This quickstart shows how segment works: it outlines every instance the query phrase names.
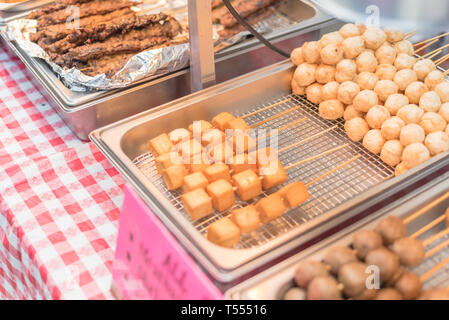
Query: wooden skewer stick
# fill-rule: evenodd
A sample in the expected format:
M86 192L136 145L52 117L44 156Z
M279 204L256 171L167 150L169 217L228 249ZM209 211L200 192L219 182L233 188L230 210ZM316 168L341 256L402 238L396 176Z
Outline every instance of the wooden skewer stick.
M298 105L296 106L291 108L279 113L279 114L273 116L258 122L251 125L250 128L254 128L263 124L270 121L280 117L286 114L299 109L302 108L302 105Z
M449 58L449 54L446 55L440 58L436 61L435 60L435 65L438 66Z
M287 98L283 100L273 104L267 106L250 113L247 114L240 117L242 119L244 119L248 117L261 112L277 106L285 103L291 100L293 98Z
M448 234L449 234L449 228L446 229L438 233L422 242L423 245L426 246L427 246L436 240Z
M448 239L430 250L426 252L425 257L426 258L427 258L433 255L439 251L445 248L449 245L449 239Z
M439 40L437 39L436 39L432 41L417 49L415 49L415 53L420 51L430 46Z
M410 236L410 238L416 238L418 237L435 226L439 223L445 220L445 215L441 215L441 216L431 222Z
M313 184L324 178L338 170L344 167L353 161L361 157L360 153L359 155L357 155L351 159L348 160L334 168L321 176L317 178L306 184L306 187L308 187Z
M335 129L338 128L338 124L334 126L329 128L311 136L307 138L300 141L294 143L288 146L282 148L278 150L278 152L282 152L291 148L299 145L309 141L325 133Z
M427 59L430 59L435 56L441 53L443 51L441 50L436 51L438 52L433 52L433 51L426 54L418 58L416 61Z
M427 58L427 59L431 59L438 55L442 53L442 50L439 50L439 51L428 57Z
M448 198L449 198L449 192L447 192L419 210L415 213L411 215L403 220L406 225L420 216L425 213L431 208Z
M407 40L414 36L414 34L415 36L417 32L415 31L411 32L410 32L406 34L405 35L403 39L403 40Z
M184 8L177 8L169 10L165 10L164 12L168 14L173 15L180 14L186 12L188 10L187 7L182 7Z
M293 126L306 120L308 119L304 117L304 118L299 119L290 123L279 128L278 131L279 132ZM260 140L265 139L271 135L271 131L266 134L261 136L256 139L256 142Z
M423 282L433 275L435 273L445 266L448 262L449 264L449 257L447 257L447 258L443 260L439 263L436 265L431 269L421 276L420 278Z
M141 9L135 14L139 15L142 15L148 12L150 12L159 8L165 7L167 5L165 4L159 4L159 5L149 8L142 9L138 8Z
M449 35L449 32L442 34L426 40L424 40L418 43L414 44L414 47L419 46L419 45L427 43L431 41L441 39L439 38L444 37L448 35Z
M418 60L422 59L435 53L436 52L440 51L441 49L441 52L444 48L449 47L449 44L447 44L430 52L425 55L421 56Z
M321 153L299 161L294 164L284 167L285 170L288 170L292 168L296 167L305 163L316 159L321 157L339 150L349 146L349 144L345 144L340 146L339 146L326 151Z

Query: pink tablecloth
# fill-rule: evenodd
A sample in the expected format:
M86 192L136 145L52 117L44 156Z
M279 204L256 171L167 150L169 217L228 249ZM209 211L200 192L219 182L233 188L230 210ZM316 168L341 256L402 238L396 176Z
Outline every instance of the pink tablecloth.
M123 198L122 191L123 181L118 173L92 144L78 140L23 73L24 65L0 46L0 298L15 299L39 299L43 298L64 299L95 299L110 298L111 268L117 232L117 223Z

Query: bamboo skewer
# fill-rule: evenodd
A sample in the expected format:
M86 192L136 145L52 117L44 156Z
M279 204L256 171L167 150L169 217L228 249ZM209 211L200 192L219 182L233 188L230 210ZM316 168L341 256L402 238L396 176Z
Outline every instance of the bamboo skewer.
M427 246L436 240L437 240L442 237L448 234L449 234L449 228L446 229L438 233L422 242L423 245L426 246Z
M425 257L426 258L427 258L433 255L439 251L449 246L449 239L441 243L435 247L430 250L426 252Z
M435 53L436 52L441 51L446 48L449 47L449 44L447 44L434 50L420 57L418 60L422 59Z
M438 41L438 39L436 39L432 41L419 48L415 50L415 53L420 51L430 46Z
M304 118L299 119L290 123L279 128L278 131L279 132L293 126L306 120L308 119L304 117ZM256 142L262 139L265 139L271 135L271 131L266 134L262 136L257 138L256 141Z
M420 216L425 213L431 208L435 206L437 204L443 201L448 198L449 198L449 192L447 192L427 205L422 208L415 213L408 217L403 220L404 223L407 224L414 220Z
M345 144L331 149L324 152L299 161L295 163L288 166L284 167L285 170L288 170L292 168L296 167L305 163L316 159L326 155L344 148L348 146L349 146L349 144Z
M429 56L428 58L427 56L427 59L431 59L438 55L442 53L442 50L437 51L439 52L434 53L434 54Z
M449 54L448 54L444 56L435 61L435 65L438 66L449 58Z
M445 215L441 215L441 216L437 218L422 228L420 229L410 236L410 238L416 238L418 237L435 226L439 223L445 220Z
M250 128L254 128L263 124L270 121L280 117L286 114L299 109L302 108L302 105L298 105L296 106L291 108L283 111L278 114L258 122L251 125Z
M425 59L430 59L435 56L441 53L443 51L440 49L435 49L437 50L435 53L435 50L419 57L416 61L422 60Z
M334 126L329 128L311 136L307 138L300 141L294 143L288 146L282 148L278 150L278 152L282 152L298 145L302 144L315 138L325 133L335 129L338 128L338 124Z
M242 119L244 119L248 117L256 114L269 109L285 103L291 100L293 98L287 98L283 100L273 104L267 106L250 113L247 114L240 117Z
M424 40L420 42L413 45L414 47L418 46L422 44L425 44L431 41L441 39L439 38L444 37L448 35L449 35L449 32L442 34L426 40Z
M414 34L415 36L417 32L415 31L407 33L404 35L404 36L403 40L407 40L414 36Z
M423 281L423 282L433 275L435 273L445 266L445 265L449 263L449 257L447 257L447 258L443 260L428 271L419 278Z

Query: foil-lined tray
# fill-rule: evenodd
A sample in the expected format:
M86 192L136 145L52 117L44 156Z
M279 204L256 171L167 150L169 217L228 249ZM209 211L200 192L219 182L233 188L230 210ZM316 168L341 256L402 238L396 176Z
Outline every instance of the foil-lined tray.
M131 57L122 68L112 78L108 78L104 73L93 76L88 76L78 69L74 68L64 68L51 61L49 55L39 46L30 40L30 35L36 31L37 25L37 20L25 19L18 19L7 23L7 34L10 41L15 41L24 52L31 57L43 59L59 77L62 82L71 90L80 92L100 90L108 90L126 87L135 82L144 78L151 79L187 67L189 63L189 46L188 42L176 45L142 51ZM273 14L257 23L254 28L259 32L266 34L276 30L290 26L297 23L275 9ZM187 0L162 0L150 6L159 8L153 12L148 10L148 13L164 12L164 10L173 11L182 11L181 13L172 15L180 22L184 30L187 30L187 10L181 10L187 7ZM213 36L216 52L224 49L241 41L251 35L245 31L228 38L220 38L218 34L224 27L220 25L213 24ZM173 40L177 42L188 38L188 33L184 31ZM140 9L146 10L145 5L135 5Z

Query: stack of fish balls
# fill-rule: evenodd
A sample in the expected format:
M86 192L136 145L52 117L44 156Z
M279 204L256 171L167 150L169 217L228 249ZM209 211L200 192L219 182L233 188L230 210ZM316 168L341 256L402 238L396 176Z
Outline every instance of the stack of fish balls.
M405 39L402 32L351 24L343 25L340 30L326 34L318 41L305 42L303 46L292 51L291 59L297 67L292 80L292 93L306 96L308 100L317 105L320 116L328 120L344 119L345 123L344 128L349 138L356 142L361 142L369 152L380 155L383 162L395 168L396 176L403 173L436 155L449 150L449 83L442 72L436 69L435 63L429 59L416 59L412 42Z

